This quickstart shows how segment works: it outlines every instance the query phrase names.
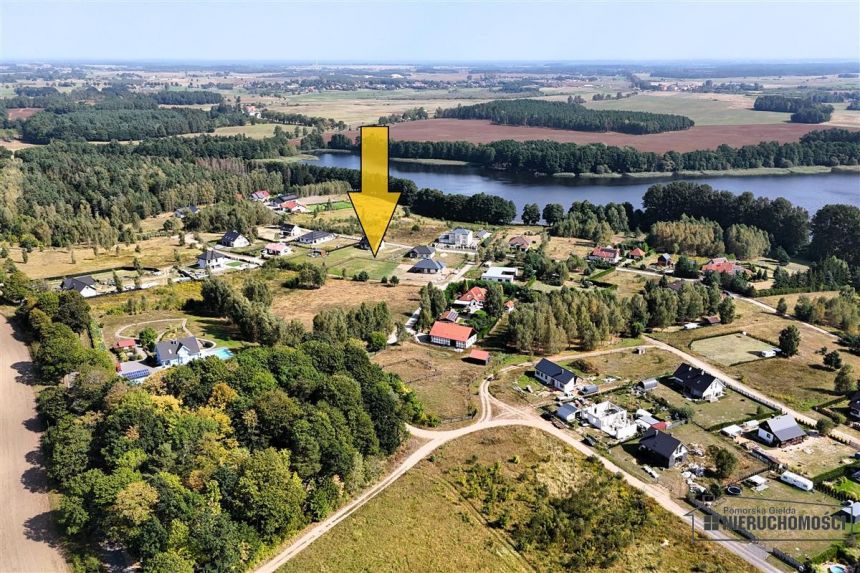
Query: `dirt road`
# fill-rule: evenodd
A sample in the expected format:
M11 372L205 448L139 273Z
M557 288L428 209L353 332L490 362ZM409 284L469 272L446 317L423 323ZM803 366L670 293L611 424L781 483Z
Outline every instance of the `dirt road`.
M0 491L4 497L0 514L0 570L4 573L38 573L67 572L68 568L57 547L58 538L50 511L46 477L40 465L39 443L40 427L36 415L34 393L28 383L31 364L28 349L22 341L16 339L12 328L7 319L0 317Z

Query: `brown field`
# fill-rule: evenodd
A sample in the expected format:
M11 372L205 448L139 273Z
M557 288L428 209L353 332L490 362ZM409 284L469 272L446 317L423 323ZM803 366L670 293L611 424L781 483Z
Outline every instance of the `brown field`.
M506 139L521 141L548 139L559 142L588 143L601 143L612 146L631 146L639 150L661 153L672 150L682 152L704 149L712 149L722 144L737 146L756 144L762 141L795 142L804 134L823 127L816 125L792 124L788 123L767 125L717 125L695 126L688 130L640 136L617 133L584 132L535 127L495 125L485 120L432 119L396 124L390 127L392 139L423 141L467 141L475 143L485 143ZM358 133L350 132L353 137Z
M8 108L7 111L7 115L9 120L16 120L20 119L24 120L43 110L40 108Z
M387 287L377 283L366 283L330 278L322 288L314 290L292 289L276 289L272 310L275 314L289 320L298 320L307 326L311 325L314 316L322 310L335 307L354 307L363 302L374 303L381 301L387 302L394 319L405 322L411 314L419 305L418 291L419 287L400 283L397 287Z
M426 345L420 345L410 340L399 346L392 346L374 356L373 361L387 371L396 373L414 390L428 412L437 416L442 420L465 417L471 408L477 408L477 386L476 382L486 368L463 361L464 354Z

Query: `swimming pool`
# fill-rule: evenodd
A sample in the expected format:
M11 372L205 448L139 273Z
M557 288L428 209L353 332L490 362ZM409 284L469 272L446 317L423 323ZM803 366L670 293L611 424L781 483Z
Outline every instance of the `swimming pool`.
M227 348L222 347L218 348L211 353L212 356L215 356L222 360L227 360L233 357L234 355L231 350Z

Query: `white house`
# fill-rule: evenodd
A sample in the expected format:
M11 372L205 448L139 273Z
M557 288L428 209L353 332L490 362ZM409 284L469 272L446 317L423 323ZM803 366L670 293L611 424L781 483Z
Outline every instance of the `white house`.
M797 423L793 416L787 414L783 414L772 418L761 423L758 428L758 437L768 445L782 447L802 442L806 436L805 432Z
M587 422L594 427L619 440L625 440L635 435L637 431L637 425L629 419L628 412L622 408L608 401L605 401L600 403L589 406L583 412L584 417Z
M477 333L473 328L449 322L437 321L433 324L429 334L431 342L438 345L463 349L471 347L477 341Z
M196 338L192 336L182 338L158 342L155 346L156 360L160 366L173 366L185 364L202 356L200 347Z
M315 230L307 233L301 236L297 239L299 243L313 245L320 244L334 239L335 235L328 232Z
M724 395L726 386L723 381L708 373L703 370L684 363L679 366L670 378L673 381L691 398L699 400L715 401Z
M283 223L280 227L280 234L282 239L287 239L300 237L308 232L297 225L288 223Z
M486 281L499 282L505 282L512 283L517 275L518 269L514 267L490 267L487 271L482 274L481 279Z
M535 368L535 377L539 380L552 387L567 394L571 394L575 387L577 380L576 375L572 372L553 362L544 358L539 361Z
M471 288L465 293L456 299L453 304L457 306L464 306L471 314L482 309L486 299L487 291L485 288L475 286Z
M200 269L215 271L226 269L227 258L224 254L214 250L215 249L209 249L197 257L197 267Z
M89 275L84 276L65 278L61 285L61 290L66 291L76 291L83 297L87 298L96 296L98 293L95 287L97 282Z
M292 249L284 243L278 243L270 243L266 244L263 250L262 255L266 257L276 257L289 254L292 252Z
M604 247L598 247L594 248L587 258L587 260L612 264L617 264L621 259L621 250L609 246Z
M442 234L438 239L438 243L450 248L463 249L475 249L477 246L477 242L472 231L464 228L456 228Z
M220 244L226 247L235 248L242 248L250 245L250 241L235 229L224 234L219 241Z

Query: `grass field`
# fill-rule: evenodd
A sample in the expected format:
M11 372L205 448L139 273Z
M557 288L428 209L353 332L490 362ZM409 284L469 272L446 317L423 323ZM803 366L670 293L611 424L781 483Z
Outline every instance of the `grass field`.
M643 292L645 283L651 280L659 280L657 277L625 272L614 271L598 279L598 280L616 285L616 291L619 297L629 297L635 294Z
M830 485L836 490L844 493L850 496L855 500L860 500L860 484L849 478L845 477L841 477Z
M619 100L590 101L585 104L590 109L624 110L683 115L690 118L698 125L746 125L786 123L789 114L774 112L759 112L752 109L756 97L739 94L689 93L683 92L653 92Z
M597 375L598 380L611 376L622 380L638 381L646 378L660 376L671 373L677 368L679 361L673 354L659 349L650 348L643 354L638 354L633 350L611 353L588 357L582 359L597 369ZM571 361L565 361L564 365L568 366ZM589 375L580 372L579 374L585 376Z
M766 311L743 301L737 301L736 306L738 317L732 324L711 326L704 329L666 333L654 333L654 336L680 349L700 354L690 347L694 341L705 337L744 331L751 336L776 346L780 331L790 324L794 324L800 329L801 339L798 355L790 358L759 360L726 367L726 371L746 384L791 406L803 410L832 399L835 395L833 391L834 373L822 367L822 358L817 352L821 347L840 348L831 337L787 319ZM860 357L846 352L842 352L843 361L853 366L855 371L860 371ZM701 355L705 360L709 356Z
M253 139L261 139L273 136L275 127L279 126L285 130L292 130L298 126L268 123L259 123L255 124L249 124L241 126L234 126L220 127L215 129L214 134L223 136L244 135Z
M582 456L536 430L511 428L486 431L449 443L305 550L281 569L281 573L313 571L323 573L393 572L410 571L414 573L494 572L528 572L552 570L543 554L535 547L516 553L510 536L504 528L492 528L479 510L479 502L462 498L456 485L460 469L472 462L490 465L498 462L503 475L514 477L524 472L533 472L552 494L573 487L591 476ZM673 572L688 571L719 571L726 573L747 571L746 565L714 543L690 544L688 525L650 503L652 520L615 562L606 567L584 567L577 571L617 573L631 571ZM525 505L514 501L513 508Z
M416 393L428 412L444 420L464 417L477 408L477 381L486 368L463 361L464 354L425 345L420 345L410 340L399 346L390 347L374 356L373 361L381 366L387 371L397 373Z
M371 280L378 280L385 276L391 276L402 259L407 249L387 246L378 253L378 257L374 258L371 252L351 246L347 246L331 251L324 257L308 257L308 250L298 249L289 258L297 262L307 262L319 266L325 265L329 273L338 276L342 276L342 272L346 270L346 276L350 278L359 271L366 271Z
M761 359L760 352L774 348L771 344L756 339L750 336L745 336L741 333L735 333L699 339L691 343L691 349L712 361L722 365L727 366Z

